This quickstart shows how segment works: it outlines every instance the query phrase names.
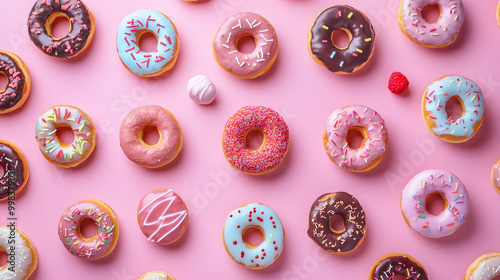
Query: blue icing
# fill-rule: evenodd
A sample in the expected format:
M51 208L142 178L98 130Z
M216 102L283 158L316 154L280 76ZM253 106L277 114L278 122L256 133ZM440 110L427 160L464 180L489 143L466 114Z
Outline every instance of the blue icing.
M278 216L269 206L258 203L250 203L250 204L232 211L228 216L223 230L225 247L234 260L248 267L262 267L267 266L273 263L276 256L282 252L284 241L284 232L282 224ZM254 248L250 248L243 240L243 231L248 227L261 227L264 233L264 239L262 243ZM242 251L244 254L242 258Z
M117 35L117 51L122 62L134 73L140 75L152 74L158 71L174 58L176 49L178 48L178 40L175 29L170 20L161 13L155 10L147 9L140 9L126 16L119 25ZM146 32L148 30L155 34L158 40L157 50L154 52L142 52L136 42L136 32Z
M427 93L425 103L425 109L430 112L436 126L433 128L433 132L438 135L444 135L449 134L460 137L470 137L474 132L474 126L482 119L484 112L484 98L478 85L472 81L462 76L446 76L443 79L436 81L427 88ZM454 122L448 120L448 116L445 110L446 101L455 96L460 99L463 105L463 115Z

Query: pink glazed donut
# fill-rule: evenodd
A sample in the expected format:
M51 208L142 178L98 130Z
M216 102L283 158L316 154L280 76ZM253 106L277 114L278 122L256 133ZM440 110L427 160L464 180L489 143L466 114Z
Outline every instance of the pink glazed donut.
M120 128L120 146L127 157L133 162L141 166L149 168L158 168L174 160L181 149L182 145L182 133L179 125L175 117L168 111L160 106L154 105L144 105L129 112L123 121ZM159 135L159 139L158 143L154 145L150 145L145 142L143 138L144 128L148 126L156 127Z
M213 41L213 49L215 58L218 64L225 70L236 77L249 79L257 77L267 72L273 64L277 56L278 50L278 41L276 33L272 25L263 16L250 12L238 13L230 17L222 24L217 32ZM251 36L255 39L256 47L251 53L243 53L238 50L238 42L241 38L247 36Z
M438 170L425 170L413 177L402 192L401 203L401 210L406 223L415 231L426 237L433 238L440 238L451 234L457 230L464 222L469 209L469 199L467 190L461 181L454 175L448 171ZM432 215L426 209L427 198L432 194L437 194L441 196L445 203L444 211L437 215Z
M398 16L398 21L401 31L410 39L415 43L426 47L435 48L445 47L453 43L458 35L464 20L464 9L462 0L401 0ZM430 23L426 22L422 15L423 8L429 5L438 5L440 13L438 20L434 23Z

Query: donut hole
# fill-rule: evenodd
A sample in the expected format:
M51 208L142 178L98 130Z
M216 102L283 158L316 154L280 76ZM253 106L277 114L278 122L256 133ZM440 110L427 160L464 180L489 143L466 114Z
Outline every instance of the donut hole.
M64 145L69 145L73 143L75 137L73 129L68 125L64 124L63 124L56 128L56 136L60 143L62 143Z
M154 146L160 143L160 132L158 128L156 126L152 125L147 125L141 130L140 140L149 146Z
M445 106L445 110L449 119L450 117L452 121L455 121L462 116L464 112L464 108L463 101L459 98L455 96L453 96L446 102Z
M257 150L264 146L266 141L266 139L265 135L262 131L258 129L254 129L247 132L245 136L245 148L249 150Z
M339 214L334 214L331 218L329 222L329 226L331 231L337 234L341 234L345 232L346 230L345 224L345 220L343 216Z
M90 219L86 218L88 219L83 218L80 223L78 227L78 234L82 237L86 239L90 239L98 234L98 228L94 220Z
M363 128L354 127L349 129L346 136L346 140L350 148L355 150L359 149L362 145L365 137L364 138Z
M341 28L333 31L331 35L331 40L333 44L337 49L342 50L347 49L353 37L352 33L347 29L345 28Z
M401 275L395 275L394 278L391 279L396 280L404 280L407 278L405 276Z
M428 23L436 23L439 19L441 11L441 9L439 5L437 4L431 4L424 6L421 12L422 16L423 19Z
M5 172L3 168L0 168L0 178L4 178L3 177L5 174Z
M0 72L0 93L4 92L7 88L8 84L8 78L5 72L1 71Z
M1 268L7 264L8 257L6 251L5 252L4 248L0 247L0 268Z
M249 54L247 53L251 53L256 49L257 43L257 41L255 37L249 34L245 34L238 38L236 42L236 47L239 52Z
M248 226L243 230L242 237L243 242L250 248L254 248L260 245L264 240L264 232L262 228L257 226Z
M446 208L446 204L445 199L442 194L437 192L434 192L427 195L425 205L425 210L430 214L436 216L443 212Z
M157 51L158 39L157 35L152 32L148 30L141 30L136 33L136 36L137 44L142 52L155 52Z
M500 280L500 275L498 275L492 278L490 279L493 280ZM1 266L1 262L0 264Z
M62 39L63 38L68 35L68 34L71 30L71 25L69 17L64 13L62 12L55 12L48 17L45 23L46 31L47 29L47 34L56 40Z

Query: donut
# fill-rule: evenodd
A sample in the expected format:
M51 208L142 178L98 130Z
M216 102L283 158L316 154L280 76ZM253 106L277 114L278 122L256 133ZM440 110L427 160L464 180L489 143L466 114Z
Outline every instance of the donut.
M153 272L149 272L142 276L139 280L175 280L175 278L168 274L164 272L158 271L151 271Z
M205 105L212 103L215 98L216 88L212 82L207 76L203 75L197 75L192 78L188 81L187 90L190 97L195 103Z
M15 200L15 194L19 193L25 186L29 177L29 169L27 161L22 151L14 144L4 140L0 140L0 167L4 170L3 175L0 179L0 201L9 198L9 200Z
M323 135L323 143L328 156L337 165L349 171L358 172L365 172L375 167L382 159L385 153L388 141L388 135L384 120L377 112L370 108L360 105L353 105L337 109L330 114L327 120ZM355 149L351 148L347 140L347 134L350 129L359 131L363 136L363 140L359 148Z
M437 80L427 87L422 100L422 114L428 129L435 135L445 141L452 143L458 143L467 141L474 136L479 129L483 121L485 107L483 95L478 85L472 81L462 76L444 76ZM454 121L448 116L445 108L446 104L452 98L456 98L461 102L463 115Z
M313 60L333 73L345 74L352 73L364 67L371 57L373 53L375 45L375 33L372 24L366 15L362 12L348 5L336 5L325 9L316 17L308 33L308 48ZM349 42L348 46L344 48L340 48L335 45L332 40L334 30L343 30L349 37Z
M76 107L68 105L58 105L50 108L39 117L35 126L35 138L42 153L47 160L54 165L67 168L76 166L85 161L94 150L96 143L96 133L94 125L90 117L80 109ZM73 142L69 144L65 144L60 141L56 134L57 129L62 127L70 127L74 132L74 138Z
M404 279L413 280L429 280L428 275L424 267L415 259L411 256L406 254L400 253L391 253L385 255L378 260L371 268L369 275L368 280L389 280L396 279L395 277L399 275L404 276Z
M4 74L8 78L8 83L5 89L0 90L0 114L9 113L21 107L27 99L30 93L31 85L31 77L27 67L20 57L13 53L4 50L0 50L0 75Z
M336 192L334 193L327 193L322 195L312 204L309 215L309 220L307 232L308 236L319 246L328 253L336 255L342 255L351 252L359 246L364 239L366 231L366 222L364 210L357 199L353 196L345 192ZM341 231L334 230L331 226L331 221L334 215L341 215L344 221L345 229Z
M451 234L457 230L464 222L469 210L469 198L467 190L461 181L454 175L447 171L430 169L420 172L411 179L402 192L401 201L401 211L405 221L408 226L423 236L431 238L440 238ZM445 207L441 213L437 215L430 214L426 209L427 198L433 194L439 194L445 203Z
M147 9L140 9L124 17L118 28L116 40L117 52L123 64L127 70L136 75L144 77L150 77L159 75L171 69L176 62L179 52L179 43L178 34L175 26L167 16L157 10ZM155 52L146 52L142 51L139 45L140 37L147 32L152 33L157 39L158 43Z
M256 175L270 172L277 168L287 153L289 145L289 132L288 127L285 121L280 114L269 108L262 106L245 106L239 110L234 115L230 117L225 126L223 134L223 149L225 157L232 166L245 173ZM251 150L246 147L246 138L249 132L255 130L259 131L265 136L262 145L255 150Z
M94 16L87 6L81 0L37 0L30 13L28 19L28 31L32 42L44 53L52 57L60 59L69 59L76 56L84 51L90 44L94 36L95 26ZM56 19L61 17L69 20L70 24L70 30L68 34L60 38L54 38L51 33L52 25Z
M113 210L103 202L93 199L83 199L69 206L63 213L60 219L58 230L59 237L65 248L73 255L83 259L94 260L102 258L112 252L115 247L119 237L119 227L117 218ZM89 238L83 236L80 230L80 223L85 219L90 219L94 221L98 229L98 233L94 236Z
M149 241L163 245L171 244L179 240L186 230L188 223L188 211L186 205L179 195L170 189L159 189L148 192L141 200L138 207L137 217L141 231L146 236Z
M496 17L498 25L500 26L500 1L497 6Z
M272 264L279 256L283 249L285 238L284 230L280 219L273 209L266 205L261 203L248 203L230 212L224 225L223 232L223 240L226 251L234 261L243 266L252 269L262 269ZM260 245L255 246L247 243L243 240L243 235L248 228L256 228L263 234L264 240Z
M438 48L445 47L453 43L458 35L464 20L464 8L461 0L401 0L399 7L398 18L399 27L405 36L415 43L419 45L431 48ZM425 20L422 15L423 8L429 5L438 5L440 12L438 20L434 23L430 23Z
M496 191L496 192L500 194L500 160L498 160L494 165L491 171L491 181L493 186Z
M14 226L10 226L0 225L0 252L3 251L7 253L7 263L2 267L0 267L0 279L13 280L27 280L35 270L38 262L37 252L33 243L26 234Z
M213 51L216 62L226 71L236 77L247 79L252 79L260 76L266 73L272 66L277 57L278 51L278 39L275 30L269 21L260 15L255 13L247 12L242 12L229 17L219 28L213 40ZM250 53L241 52L238 48L238 42L242 37L251 36L255 39L255 49Z
M182 134L181 129L175 117L167 110L157 105L145 105L134 109L125 116L120 128L120 145L127 158L138 165L149 168L157 168L167 164L175 159L182 147ZM160 137L157 144L153 145L148 145L143 138L143 134L145 126L155 126Z
M500 253L496 252L485 254L476 259L468 268L464 276L463 280L493 280L496 276L500 276Z

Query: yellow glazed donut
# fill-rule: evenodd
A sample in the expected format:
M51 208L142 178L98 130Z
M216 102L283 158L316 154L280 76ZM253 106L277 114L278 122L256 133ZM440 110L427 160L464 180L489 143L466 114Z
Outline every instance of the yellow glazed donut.
M175 280L175 278L168 274L164 272L158 271L151 271L153 272L149 272L142 276L139 280Z
M1 225L0 228L0 251L6 252L7 256L7 263L2 267L0 267L0 279L17 280L27 280L37 267L37 254L35 246L26 234L14 227ZM12 244L12 240L16 241ZM14 239L12 239L13 235Z

